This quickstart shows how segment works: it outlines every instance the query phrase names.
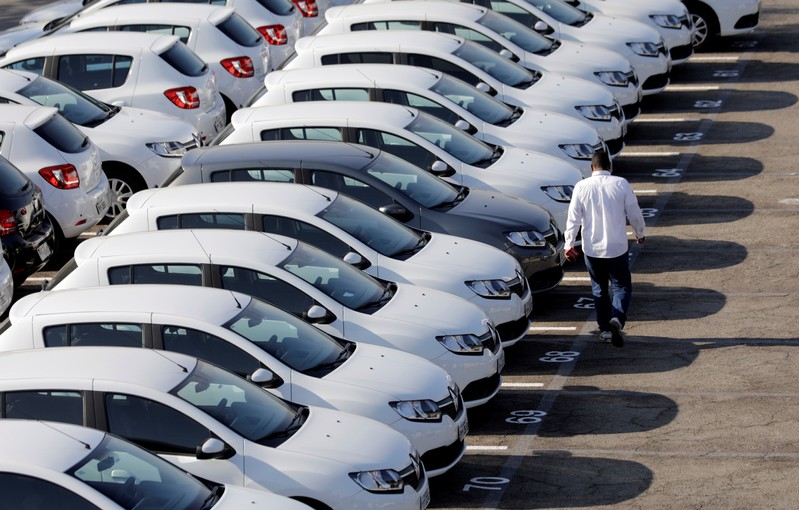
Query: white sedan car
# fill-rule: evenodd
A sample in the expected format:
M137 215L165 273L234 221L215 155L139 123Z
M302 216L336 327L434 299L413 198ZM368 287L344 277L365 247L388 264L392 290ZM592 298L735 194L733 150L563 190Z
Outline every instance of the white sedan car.
M682 0L689 10L694 26L694 47L700 48L720 37L726 37L748 33L756 29L759 25L761 0Z
M216 287L240 292L260 298L311 322L330 334L351 340L399 349L432 361L447 371L461 390L467 408L484 404L498 392L504 363L504 351L495 329L483 311L472 303L443 292L413 285L380 282L340 260L311 246L287 237L253 232L208 229L145 232L88 239L77 247L73 263L66 264L47 288L58 290L80 287L125 284L156 283Z
M34 293L20 299L9 313L10 326L0 335L0 351L71 346L141 347L177 352L203 359L250 380L279 397L298 404L318 406L348 412L376 420L392 427L405 435L420 454L429 476L442 474L455 465L464 453L468 421L459 389L444 370L427 360L393 349L333 338L298 318L258 299L226 290L175 285L120 285Z
M381 280L419 285L436 289L458 296L480 307L496 327L504 347L513 345L527 334L533 305L531 292L517 260L498 248L457 236L415 230L355 199L326 188L278 182L222 182L161 188L138 193L128 202L127 217L107 231L109 235L158 230L214 228L257 231L288 236L307 243L331 254Z
M546 209L553 215L559 228L564 228L572 187L583 177L580 169L561 159L509 146L494 146L486 144L464 132L417 109L388 103L369 103L345 101L291 103L286 105L241 109L234 114L231 124L218 140L220 145L273 140L308 139L348 142L368 145L388 152L463 186L479 189L492 189L529 201Z
M0 355L0 390L4 398L4 418L68 422L102 430L146 448L199 478L213 482L262 489L299 500L313 507L396 510L424 509L429 499L429 483L418 455L406 437L386 425L360 416L324 408L292 404L278 398L258 386L212 364L182 354L138 348L110 347L59 348L18 350ZM136 480L127 480L126 488Z
M0 486L4 504L11 508L24 509L57 508L119 510L156 505L160 508L198 508L206 502L204 508L219 510L238 510L245 507L268 508L276 510L309 510L308 506L297 501L262 490L249 489L233 485L208 483L197 478L135 444L105 432L73 424L15 419L0 420Z

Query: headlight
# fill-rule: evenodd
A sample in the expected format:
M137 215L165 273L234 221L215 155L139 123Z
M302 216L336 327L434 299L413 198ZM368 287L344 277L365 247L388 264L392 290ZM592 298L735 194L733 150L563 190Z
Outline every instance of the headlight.
M612 118L610 108L603 105L584 105L575 107L583 116L590 120L603 121L610 121Z
M653 57L657 57L659 52L658 46L656 43L646 42L631 42L626 45L635 53L642 56Z
M599 72L594 73L600 81L609 86L626 87L629 83L629 81L626 73L619 71L603 71Z
M384 469L382 470L377 470L349 473L349 476L364 489L369 492L376 493L395 493L402 492L404 488L404 483L398 472L392 469Z
M540 248L545 247L547 243L545 237L539 231L518 231L514 232L508 232L505 234L507 239L514 244L521 247L533 247Z
M404 418L411 421L440 421L442 416L439 406L433 400L411 400L409 401L404 401L390 402L389 405L399 414Z
M180 142L171 141L169 142L157 142L147 143L146 146L156 154L163 157L180 157L187 152L187 145Z
M675 29L681 28L682 22L681 18L679 16L667 14L658 14L656 15L649 15L650 19L657 25L664 28Z
M567 154L566 155L574 159L585 160L590 160L595 151L594 147L589 144L563 144L558 146Z
M510 297L510 288L505 281L498 279L491 280L466 281L465 283L473 292L482 297L492 299L506 299Z
M459 354L481 354L483 350L483 344L477 336L472 334L461 334L459 335L448 335L437 337L436 338L447 350Z
M561 185L559 186L546 186L541 188L549 197L556 201L561 202L569 202L574 188L572 185Z

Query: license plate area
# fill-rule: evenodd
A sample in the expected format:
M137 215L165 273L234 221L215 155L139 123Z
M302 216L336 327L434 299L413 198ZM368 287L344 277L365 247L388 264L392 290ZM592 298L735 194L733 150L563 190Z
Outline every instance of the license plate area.
M40 245L36 248L37 254L41 262L43 262L49 259L50 255L52 254L52 250L50 246L45 242Z
M459 425L458 430L458 435L459 441L463 441L468 433L469 429L469 425L468 420L464 419L463 423Z

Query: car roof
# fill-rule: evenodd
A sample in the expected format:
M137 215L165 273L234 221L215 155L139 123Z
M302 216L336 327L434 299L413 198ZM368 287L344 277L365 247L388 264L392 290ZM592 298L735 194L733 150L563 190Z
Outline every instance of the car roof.
M149 23L163 23L167 20L173 24L207 21L215 25L231 16L235 10L231 7L204 4L161 2L157 3L148 3L117 5L93 11L74 19L69 25L71 29L79 30L85 28L115 24Z
M44 467L59 472L65 472L86 456L104 439L105 433L98 430L71 424L30 420L4 419L0 421L0 462L16 464L20 463L28 465Z
M21 44L9 50L2 62L8 62L34 55L38 56L59 55L77 51L108 54L109 53L135 55L140 54L142 50L148 49L155 53L160 53L178 42L178 36L147 33L143 32L84 32L64 34L32 40ZM57 44L54 44L54 37L58 37Z
M278 70L268 73L264 81L268 92L279 86L286 86L291 89L303 86L322 89L335 86L355 86L375 88L385 88L389 86L406 86L411 85L415 88L428 89L437 83L441 78L443 73L435 70L413 66L405 66L393 64L348 64L296 69Z
M30 129L35 129L56 115L58 112L57 108L38 105L6 104L0 104L0 121L8 121L18 123L22 123Z
M365 3L335 6L326 10L325 18L330 24L335 23L339 20L353 22L402 18L404 20L425 20L429 18L439 19L460 20L467 23L480 19L489 9L472 4L438 1L390 1L384 2Z
M27 71L7 69L0 69L0 90L7 92L15 93L37 78L39 75Z
M130 233L112 236L100 236L88 239L78 245L74 253L75 262L79 265L92 258L100 257L117 259L120 264L132 264L145 261L150 262L157 259L167 262L235 264L250 267L256 262L274 267L292 253L298 244L297 240L284 236L248 231L206 229L192 230L188 229Z
M335 141L309 140L287 140L285 141L266 141L258 143L246 143L210 146L193 149L182 157L181 164L186 169L199 165L220 166L229 163L233 165L264 162L277 165L291 165L295 167L302 165L303 161L325 162L330 164L347 166L356 169L363 168L380 155L381 151L372 147Z
M289 103L271 106L242 108L233 113L231 122L235 129L250 123L275 121L279 123L287 120L296 121L290 123L301 125L302 122L327 122L336 125L343 125L348 119L367 121L373 123L377 122L381 125L391 125L399 127L406 127L420 113L414 108L389 103L354 101L318 101L312 102Z
M16 381L29 380L41 380L42 389L54 390L70 388L75 389L84 388L95 380L115 381L159 391L169 391L182 382L198 363L195 358L179 353L138 348L116 347L94 347L86 346L81 348L65 347L55 347L44 349L28 349L11 351L0 353L0 371L3 375L2 380L13 386Z
M338 196L337 191L315 186L284 182L258 181L260 182L219 182L146 189L133 195L125 205L130 216L149 210L156 214L176 214L200 211L204 212L217 211L222 213L239 212L259 212L281 210L290 216L298 211L308 215L315 215L329 206Z
M298 55L316 50L328 53L334 53L352 51L385 51L404 52L417 51L441 53L451 53L463 45L463 38L453 35L429 31L381 30L372 30L304 37L295 42L295 50Z
M120 285L67 289L55 291L43 291L27 295L18 300L11 308L9 316L12 325L29 316L98 313L121 311L128 313L158 313L188 317L221 326L236 315L254 299L249 296L238 292L208 287L200 287L176 285L141 284L143 285Z

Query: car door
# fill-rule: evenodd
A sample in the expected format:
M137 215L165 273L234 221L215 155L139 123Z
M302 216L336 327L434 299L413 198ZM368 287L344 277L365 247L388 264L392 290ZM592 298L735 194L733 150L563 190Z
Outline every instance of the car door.
M47 388L46 382L41 389L24 389L2 392L2 417L10 419L22 419L41 420L91 426L93 421L93 410L88 392L75 388Z
M35 316L32 321L36 345L46 347L114 346L119 347L136 347L140 348L145 346L145 334L146 328L142 325L149 322L148 314L135 314L139 317L128 317L124 320L104 320L86 321L76 318L69 319L47 316Z
M79 53L53 56L53 64L49 77L87 93L103 102L121 104L133 104L133 93L135 86L136 65L132 56L128 55L107 54L99 53Z

